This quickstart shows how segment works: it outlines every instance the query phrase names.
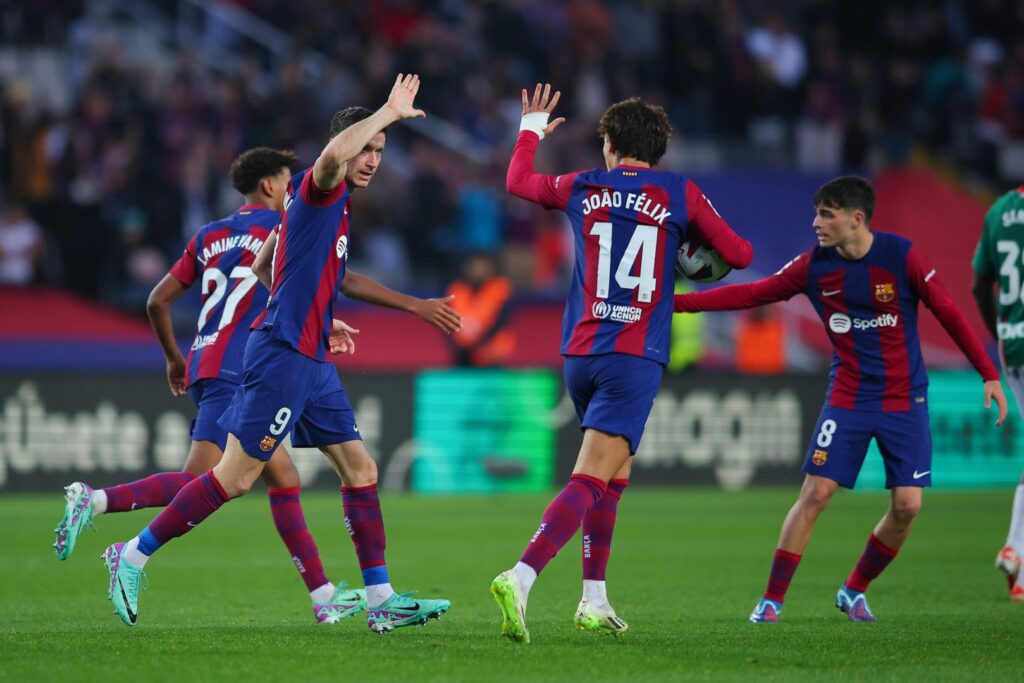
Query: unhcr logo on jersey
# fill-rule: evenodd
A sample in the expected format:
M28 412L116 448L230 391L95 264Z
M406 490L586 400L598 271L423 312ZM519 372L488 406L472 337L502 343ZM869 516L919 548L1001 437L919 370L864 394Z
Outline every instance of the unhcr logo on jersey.
M592 315L597 319L623 323L633 323L639 321L642 316L643 309L629 305L610 305L604 301L597 301L592 306Z
M1024 339L1024 321L1015 323L1003 322L997 322L997 332L999 340L1007 340Z

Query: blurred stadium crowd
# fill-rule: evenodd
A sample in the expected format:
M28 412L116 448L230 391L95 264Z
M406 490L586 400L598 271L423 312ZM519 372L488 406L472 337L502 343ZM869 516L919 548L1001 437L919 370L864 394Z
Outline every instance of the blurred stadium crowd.
M520 291L559 294L570 253L560 219L506 196L503 173L519 121L521 87L548 80L565 92L559 111L570 120L543 148L544 168L554 171L596 166L601 160L593 126L607 104L636 93L666 106L677 130L665 164L680 170L781 167L825 173L865 171L914 160L954 168L966 182L999 187L1024 178L1024 3L1009 0L744 2L740 0L548 1L391 0L340 2L257 0L205 3L196 0L0 2L0 283L49 283L135 310L199 226L236 208L238 199L225 178L230 161L246 147L265 145L295 149L303 163L311 163L324 143L330 115L342 105L383 103L396 71L417 71L425 83L417 103L429 113L426 122L392 131L383 172L357 203L359 239L354 241L353 266L393 286L440 291L469 251L495 252Z

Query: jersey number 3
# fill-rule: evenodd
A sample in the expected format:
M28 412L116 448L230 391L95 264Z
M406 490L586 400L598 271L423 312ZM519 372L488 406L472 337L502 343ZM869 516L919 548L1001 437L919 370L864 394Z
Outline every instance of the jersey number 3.
M257 277L248 267L238 266L233 268L229 278L239 280L228 295L222 315L217 328L219 330L230 324L233 319L238 305L243 298L250 292L257 282ZM209 268L203 272L202 287L202 295L208 296L201 310L198 321L198 328L200 332L204 327L210 314L225 296L228 288L228 278L219 270L215 268ZM211 285L214 286L211 294Z
M638 289L637 302L650 303L653 293L657 288L657 279L655 273L656 253L658 241L658 228L650 225L637 225L616 269L615 280L619 287L629 290ZM609 297L613 227L612 222L595 222L589 234L598 237L599 250L596 289L596 297L601 300ZM633 275L634 265L639 255L640 262L639 275Z

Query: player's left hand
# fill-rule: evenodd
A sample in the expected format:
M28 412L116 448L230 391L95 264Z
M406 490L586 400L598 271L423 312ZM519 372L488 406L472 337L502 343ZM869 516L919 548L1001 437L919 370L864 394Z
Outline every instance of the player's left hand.
M179 357L168 361L166 365L166 374L170 390L173 396L178 397L186 395L185 368L185 362L183 358Z
M329 339L329 350L332 355L336 355L346 353L355 354L355 342L352 335L357 334L359 330L351 327L343 321L334 318L332 325L332 329Z
M550 115L559 101L561 93L556 91L551 95L551 85L537 83L531 101L528 97L527 89L522 90L523 117L536 113L542 113ZM560 125L566 121L563 116L550 121L543 129L544 136L548 136Z
M415 118L422 118L426 116L425 112L420 109L416 109L413 103L420 86L419 76L415 74L404 74L399 73L394 84L386 105L393 110L400 119Z
M1003 423L1008 413L1008 409L1007 400L1003 389L1000 380L985 381L983 388L985 401L984 406L987 411L990 408L992 400L995 400L999 414L995 423L997 427Z
M411 311L422 320L437 327L447 334L460 330L462 326L462 319L460 314L447 303L453 300L455 296L451 295L443 298L421 299Z

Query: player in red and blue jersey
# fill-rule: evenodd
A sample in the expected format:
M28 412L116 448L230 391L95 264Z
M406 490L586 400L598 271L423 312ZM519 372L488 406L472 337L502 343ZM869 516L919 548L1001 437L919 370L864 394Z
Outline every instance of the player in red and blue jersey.
M575 264L563 320L564 378L585 436L571 479L546 510L541 524L516 566L495 578L491 589L503 614L502 633L515 641L530 642L524 616L528 595L537 575L582 525L584 591L574 619L577 628L616 635L628 628L608 602L605 577L618 503L630 476L631 456L637 450L668 359L676 256L682 241L693 238L710 245L734 268L746 268L752 260L752 246L733 232L694 183L683 175L653 169L666 150L671 128L665 111L635 98L614 104L603 114L599 126L606 167L551 177L533 172L533 160L539 142L565 120L547 121L561 94L551 94L550 85L537 85L531 101L523 90L523 119L507 177L507 189L514 195L567 214L574 232Z
M166 358L168 383L173 396L190 395L199 410L191 428L191 449L181 472L161 472L131 483L95 490L80 481L66 487L66 511L57 528L56 554L60 560L70 556L80 531L98 515L167 505L184 485L211 469L220 460L227 441L227 431L217 423L241 382L243 366L242 357L253 320L266 306L268 292L252 271L253 263L274 227L279 223L286 190L296 158L293 152L262 148L245 151L232 165L230 175L234 188L244 195L247 203L231 215L202 227L188 244L182 256L150 294L147 311ZM329 581L299 502L299 475L286 450L279 445L262 477L267 485L273 521L308 589L317 623L334 623L365 608L362 591L350 591ZM197 333L187 358L183 358L174 336L169 309L171 304L196 283L201 283L202 303Z
M295 446L316 446L330 459L341 477L345 524L353 540L366 586L368 626L377 633L424 622L449 610L448 600L414 600L391 589L385 557L385 534L377 490L377 467L361 441L352 406L333 366L326 359L338 321L332 319L332 306L338 287L348 296L372 303L406 310L448 332L458 329L461 320L445 299L424 300L400 294L345 269L348 251L350 190L366 187L378 169L385 142L385 128L395 121L425 115L412 104L420 84L417 75L399 76L385 105L375 112L354 106L337 113L331 123L331 138L312 168L293 176L277 239L269 237L253 268L272 289L267 311L255 319L245 352L242 382L218 423L229 433L223 459L210 471L186 485L152 524L127 543L109 546L104 559L111 577L108 595L121 619L131 626L137 621L139 588L143 567L151 555L169 540L187 533L227 502L246 493L262 472L281 441L291 433ZM261 265L273 255L272 283Z
M838 487L853 488L872 438L876 440L885 465L887 486L891 491L891 505L870 536L865 550L836 596L836 605L853 621L876 621L864 596L868 586L893 559L905 541L921 505L923 488L931 485L931 437L927 404L928 380L920 348L917 319L919 301L931 310L982 377L985 408L995 399L999 413L996 424L1002 424L1008 410L998 373L928 259L906 238L870 229L876 196L869 182L859 177L842 177L823 184L814 197L818 246L796 257L776 274L751 283L676 296L676 310L686 312L746 309L806 294L824 324L834 350L826 400L807 451L803 469L806 475L799 497L783 524L766 591L749 619L756 623L776 623L790 582L810 538L816 520Z

